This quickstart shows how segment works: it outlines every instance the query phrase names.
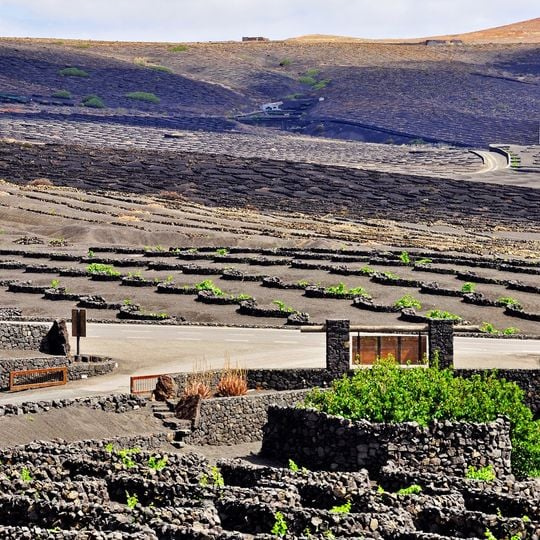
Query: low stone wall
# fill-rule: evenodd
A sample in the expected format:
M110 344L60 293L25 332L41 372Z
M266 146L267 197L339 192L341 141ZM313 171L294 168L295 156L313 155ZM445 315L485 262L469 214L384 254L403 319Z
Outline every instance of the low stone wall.
M45 324L36 323L32 324L28 323L8 323L2 322L0 325L0 349L31 350L39 350L45 337L46 337L51 325L44 323Z
M58 409L76 406L81 406L96 409L100 409L106 412L124 413L125 412L138 409L147 405L147 401L141 397L129 394L117 394L115 395L86 397L82 398L29 401L19 404L4 404L0 405L0 417L5 416L18 416L26 414L37 414L46 412L52 409Z
M463 477L468 466L480 467L492 464L498 476L509 475L511 470L510 460L511 454L510 423L502 418L487 424L436 422L424 428L415 423L379 424L366 421L355 422L311 410L271 406L267 410L268 420L263 429L264 435L261 455L280 461L291 459L309 468L333 470L352 471L364 468L376 475L389 461L400 467Z
M296 390L286 392L262 394L258 393L244 396L208 399L201 401L199 420L192 432L184 441L188 444L199 445L232 445L241 443L258 441L262 439L262 428L266 420L266 412L270 406L293 406L302 400L306 394L308 390Z

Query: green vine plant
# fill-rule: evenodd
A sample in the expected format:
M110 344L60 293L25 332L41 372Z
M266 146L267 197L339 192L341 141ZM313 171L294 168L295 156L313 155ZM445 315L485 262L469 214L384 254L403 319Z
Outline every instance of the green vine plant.
M219 468L216 466L212 466L209 472L202 475L199 481L199 485L202 487L212 487L223 488L225 484L224 479Z
M492 465L490 465L476 469L474 466L469 466L465 475L466 478L469 479L483 481L488 482L492 482L496 479L496 475Z
M350 500L347 500L344 504L340 505L333 506L330 510L330 513L339 514L347 514L351 512L351 508L352 504Z
M147 464L149 468L156 471L160 471L164 469L166 467L168 460L167 456L165 456L159 459L155 456L151 456L149 459Z
M136 494L130 495L128 491L125 492L126 496L126 503L129 509L132 510L135 508L139 501L137 496Z
M406 488L403 488L397 491L397 495L404 496L410 496L408 495L418 494L422 492L422 488L421 486L416 484L412 484L412 485Z
M271 534L275 535L276 537L281 538L285 537L288 531L288 526L283 514L281 512L277 511L274 516L275 519L274 524L271 530Z

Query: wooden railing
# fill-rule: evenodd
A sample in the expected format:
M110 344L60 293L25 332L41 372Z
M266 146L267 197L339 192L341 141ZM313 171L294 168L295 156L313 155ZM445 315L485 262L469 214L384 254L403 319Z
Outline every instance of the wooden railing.
M14 392L23 390L41 388L53 386L65 385L68 380L68 370L66 366L61 367L43 368L37 369L14 371L10 372L9 390Z

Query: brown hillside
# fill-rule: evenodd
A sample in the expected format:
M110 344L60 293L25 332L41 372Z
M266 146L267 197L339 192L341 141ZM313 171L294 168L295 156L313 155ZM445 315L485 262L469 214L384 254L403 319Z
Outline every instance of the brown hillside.
M423 38L405 39L384 39L374 40L345 36L341 36L317 34L306 35L293 38L286 41L310 43L322 42L331 43L364 42L385 42L390 43L423 41L427 39L440 39L445 40L458 39L468 43L477 43L481 44L492 43L540 43L540 18L536 18L528 20L488 29L459 34L452 34L440 36L435 36Z
M474 43L540 43L540 17L529 20L484 30L460 34L439 37L438 39L460 39L467 42Z

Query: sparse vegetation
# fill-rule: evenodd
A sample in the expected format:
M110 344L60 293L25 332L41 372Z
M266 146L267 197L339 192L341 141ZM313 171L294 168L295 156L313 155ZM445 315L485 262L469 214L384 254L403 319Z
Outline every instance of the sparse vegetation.
M293 313L297 310L285 304L283 301L279 300L274 300L272 303L278 307L280 311L287 313Z
M89 95L85 97L84 97L81 102L82 106L86 107L91 108L101 109L106 107L105 103L103 101L99 96L95 95Z
M89 77L89 74L85 71L79 68L75 67L67 67L60 70L59 69L59 74L66 77L79 77L84 78Z
M426 317L432 319L440 319L458 321L463 320L460 316L447 311L436 309L432 309L426 313Z
M399 256L399 260L404 264L408 265L411 263L411 259L409 253L406 251L402 251Z
M499 305L500 305L517 308L517 309L521 308L521 306L520 302L516 299L512 297L500 297L496 300Z
M141 101L154 104L160 104L160 98L153 93L137 91L138 92L130 92L124 95L128 98L134 100Z
M400 308L408 308L421 309L422 307L421 303L410 294L406 294L394 303L394 306Z
M356 296L369 297L369 295L365 289L361 287L347 288L343 282L340 282L339 284L331 286L324 288L325 292L333 294L340 296L347 296L352 295Z
M167 49L171 52L185 52L190 49L189 48L187 45L182 44L178 44L170 47Z
M404 496L410 496L408 495L418 494L422 492L422 488L420 485L414 484L410 486L409 487L400 489L397 491L397 495Z
M212 466L209 472L202 475L198 483L203 487L211 486L219 488L223 488L225 484L224 479L219 468L216 466Z
M461 292L466 293L470 293L474 292L476 288L476 284L471 282L467 282L463 284L461 288Z
M286 67L292 64L292 61L286 57L279 62L279 66L284 67Z
M485 467L476 468L473 466L469 466L466 473L465 477L468 479L490 482L494 481L496 479L496 475L492 465L491 464Z
M130 495L128 491L125 492L126 496L126 503L129 509L132 510L136 507L139 501L138 498L136 494Z
M158 458L155 456L150 456L150 457L147 464L149 468L154 470L156 471L160 471L162 470L166 467L168 460L167 456L163 456L162 458Z
M67 90L58 90L52 94L52 97L62 99L70 99L72 96L71 92L70 92Z
M347 500L344 504L340 505L333 506L330 510L330 513L339 514L347 514L351 512L351 510L352 504L350 500Z
M271 530L271 534L272 534L279 538L282 538L286 536L288 531L288 527L283 514L281 512L277 511L274 516L275 519L274 524Z
M122 274L111 265L99 263L92 263L86 266L86 272L91 275L98 275L119 276Z
M516 334L520 332L519 328L515 327L508 327L502 330L498 330L492 323L487 322L483 322L480 327L480 331L486 333L494 335L512 335Z

